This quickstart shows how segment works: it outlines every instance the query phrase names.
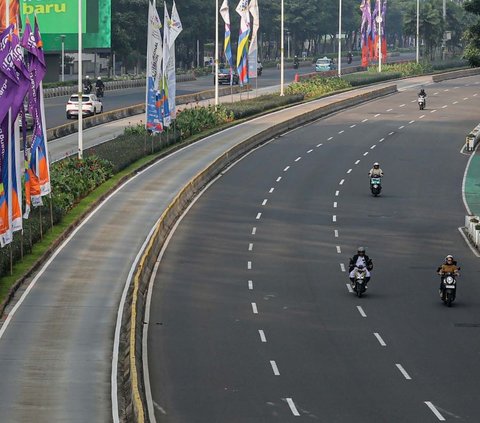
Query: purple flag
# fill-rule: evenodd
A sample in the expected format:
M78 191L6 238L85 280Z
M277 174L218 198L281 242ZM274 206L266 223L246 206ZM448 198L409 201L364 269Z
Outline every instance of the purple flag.
M11 54L11 38L10 36L13 26L11 26L0 35L0 123L4 120L8 113L10 107L14 104L17 92L20 88L18 78L16 74Z

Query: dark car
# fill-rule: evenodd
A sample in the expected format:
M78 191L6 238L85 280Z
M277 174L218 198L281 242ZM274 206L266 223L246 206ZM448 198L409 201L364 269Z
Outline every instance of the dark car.
M219 85L224 84L230 84L231 77L230 70L228 69L223 68L219 69L218 77L218 81ZM239 83L239 77L238 75L235 71L232 76L232 80L233 84L238 85ZM215 85L215 80L214 83Z

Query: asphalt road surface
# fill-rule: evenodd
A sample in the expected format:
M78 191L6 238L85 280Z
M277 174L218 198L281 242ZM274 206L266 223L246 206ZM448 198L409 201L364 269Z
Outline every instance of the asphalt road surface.
M145 88L142 87L111 91L106 91L103 101L104 111L109 111L138 104L145 102ZM48 128L56 127L69 122L66 118L65 109L69 96L57 97L45 99L46 120ZM180 82L177 85L177 95L189 94L214 88L212 75L204 77L199 77L196 81ZM265 68L261 77L258 78L258 88L280 85L280 70L273 68ZM292 82L296 73L302 74L314 72L313 65L294 70L290 67L285 67L285 83ZM413 54L405 53L400 56L391 58L391 61L411 59ZM343 62L342 67L355 66L359 66L359 59L355 58L354 62L350 66Z
M427 86L427 110L418 111L415 88L350 109L286 134L245 157L207 189L179 225L160 264L153 291L148 343L150 381L157 421L167 423L242 423L316 421L332 423L426 423L446 420L475 423L480 421L479 383L480 371L480 295L478 262L460 236L458 227L463 225L465 211L460 187L468 157L459 153L466 135L477 123L480 104L480 79L476 76ZM365 246L375 265L367 294L359 300L348 290L347 261L359 245ZM453 254L462 266L457 302L448 309L439 300L436 268L447 254ZM385 172L383 194L377 198L370 195L367 174L373 162L378 161Z

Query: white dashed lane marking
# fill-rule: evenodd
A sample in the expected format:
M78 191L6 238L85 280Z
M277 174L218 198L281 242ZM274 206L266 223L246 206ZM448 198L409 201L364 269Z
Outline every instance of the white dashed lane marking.
M359 312L362 317L366 318L367 316L362 307L361 306L357 306L357 308Z
M433 413L437 418L440 421L444 421L446 420L436 408L430 401L426 401L424 402L427 406Z
M337 216L335 215L334 214L332 218L333 222L336 222L337 220Z
M336 246L336 250L338 254L341 254L341 247L340 246Z
M418 118L421 119L422 119L426 116L424 115L422 115Z
M335 228L334 233L335 238L338 238L339 234L338 230L336 229Z
M350 284L347 283L346 285L347 289L350 293L353 293L353 290Z
M401 104L399 107L401 108L405 106L405 104Z
M435 109L430 112L430 113L434 113L438 110Z
M321 142L320 144L316 145L316 147L319 147L323 145Z
M270 362L274 375L279 376L280 374L278 367L275 361L274 360L270 360Z
M342 130L337 133L340 134L344 133L344 130Z
M257 228L255 227L253 227L252 231L252 235L255 235L256 233Z
M347 172L347 174L350 174L352 171L352 169L349 169Z
M337 202L334 202L333 205L334 208L337 208Z
M382 338L379 333L374 333L374 335L377 339L381 346L386 346L386 344Z
M307 154L309 154L314 150L311 149L307 151Z
M364 123L368 121L368 119L366 118L362 120L362 123Z
M273 193L274 189L273 186L271 189L270 187L269 193Z
M250 270L252 269L252 263L253 262L249 261L247 263L247 269Z
M267 342L265 334L263 330L258 330L260 338L262 343L266 343Z
M462 99L464 100L468 100L470 98L466 97L464 98Z
M400 130L404 128L405 126L403 126L403 125L398 128Z
M369 148L372 150L377 147L375 146L377 145L373 145Z
M414 120L412 120L408 123L411 124L412 124L416 121Z
M385 139L386 138L381 138L379 141L379 143L383 142Z
M363 156L366 156L370 153L368 151L364 153Z
M440 93L436 92L432 95L438 95Z
M335 193L335 196L339 196L339 192L341 192L337 190Z
M253 290L253 282L254 281L250 280L248 282L248 288L249 290Z
M343 178L339 183L339 185L343 185L345 180Z
M256 303L253 302L251 303L253 314L258 314L258 311Z
M393 131L388 134L390 136L394 134L394 131Z
M390 112L394 109L389 108L391 109L387 109L386 112Z
M299 162L297 161L301 160L301 157L297 157L295 160L295 162Z
M286 400L289 406L291 411L294 416L300 416L300 415L292 399L293 398L286 398Z
M442 106L442 109L449 107L447 106L449 105L446 105Z
M262 206L265 206L267 204L268 200L266 199L264 199L262 203Z
M333 139L333 136L332 136L327 139L329 141Z
M357 160L355 163L355 165L358 165L360 162L360 160Z
M376 117L380 116L380 113L378 113L373 116Z
M279 182L282 178L280 175L276 180L276 182Z
M262 213L258 213L256 217L256 220L259 220L261 217Z
M344 263L340 263L340 267L342 272L345 272L345 267Z
M458 101L455 101L452 103L453 105L458 104Z
M290 166L286 166L283 171L285 172L289 170Z
M401 364L396 364L396 366L405 378L405 379L410 380L411 380L411 378L407 372L406 371Z
M349 127L352 128L356 127L356 124L354 124Z
M248 251L252 251L253 249L253 243L249 243Z

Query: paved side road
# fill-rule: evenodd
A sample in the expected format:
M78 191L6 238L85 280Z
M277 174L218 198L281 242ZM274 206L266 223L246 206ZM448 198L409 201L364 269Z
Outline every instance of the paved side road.
M84 221L55 253L25 289L14 309L10 309L0 331L0 422L103 422L112 420L112 393L116 389L111 384L113 342L118 305L132 264L151 228L176 194L189 180L227 149L244 139L270 127L280 120L304 113L322 104L327 104L356 94L352 91L274 113L231 128L181 150L139 173L116 191ZM104 128L96 128L85 135L93 141ZM62 145L59 140L59 151L67 152L72 146ZM362 88L355 92L367 92L372 88ZM417 83L426 82L420 78Z

